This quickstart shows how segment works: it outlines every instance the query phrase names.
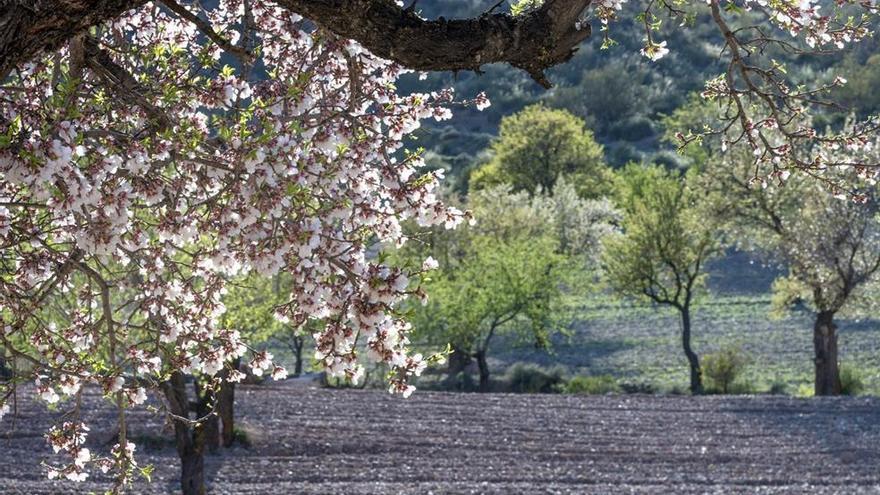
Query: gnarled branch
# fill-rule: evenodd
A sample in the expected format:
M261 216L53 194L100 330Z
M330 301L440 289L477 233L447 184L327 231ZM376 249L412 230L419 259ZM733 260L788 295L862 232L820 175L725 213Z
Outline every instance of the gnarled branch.
M375 54L416 70L478 70L484 64L505 62L526 71L543 86L550 86L543 71L569 59L582 41L590 35L590 26L580 22L579 17L590 4L590 0L548 0L539 8L519 16L500 13L487 13L475 18L424 20L414 13L398 6L391 0L274 0L277 4L306 17L343 37L356 40ZM55 49L90 27L112 19L130 9L142 6L147 0L0 0L0 80L4 79L16 65L32 59L43 52Z

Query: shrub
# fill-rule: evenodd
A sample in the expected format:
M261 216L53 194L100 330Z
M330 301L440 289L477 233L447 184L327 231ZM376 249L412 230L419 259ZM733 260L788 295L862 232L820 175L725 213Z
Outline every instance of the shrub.
M597 376L576 376L570 379L562 388L563 392L570 394L593 395L599 395L611 393L619 393L621 389L614 377L607 375L599 375Z
M856 367L846 366L841 366L840 371L841 393L844 395L859 395L863 393L865 389L865 386L862 373Z
M799 385L795 393L795 396L803 398L807 398L815 396L815 386L811 383L804 383Z
M558 366L547 369L541 367L537 365L525 363L516 363L508 368L504 376L504 381L511 392L520 393L550 393L558 391L559 387L564 383L564 369Z
M653 394L657 393L656 387L650 383L642 382L622 382L618 384L622 392L629 394Z
M770 384L768 391L769 394L776 395L788 395L788 384L780 380L776 380Z
M711 382L712 388L724 394L730 393L732 386L745 367L748 363L748 359L739 347L726 347L715 353L709 354L704 357L701 369L705 377Z

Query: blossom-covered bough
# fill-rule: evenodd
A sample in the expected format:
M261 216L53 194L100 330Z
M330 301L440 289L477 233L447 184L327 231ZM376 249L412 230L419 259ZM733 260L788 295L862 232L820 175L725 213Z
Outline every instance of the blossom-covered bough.
M187 425L188 404L178 394L184 373L235 381L243 377L227 363L243 357L255 373L281 378L287 373L266 353L249 348L235 329L219 325L225 284L244 272L291 274L295 289L277 316L295 326L313 317L326 324L315 336L318 358L331 374L357 380L362 373L357 349L388 365L391 391L411 394L408 378L420 372L430 358L407 353L407 323L393 308L403 297L421 295L413 274L368 258L371 243L402 244L406 239L399 224L406 220L450 227L468 219L467 214L441 204L435 194L440 174L419 172L420 156L403 151L403 140L424 118L448 119L452 93L398 95L393 82L406 68L420 70L479 70L484 63L508 62L548 86L545 70L566 60L590 33L590 18L598 19L607 33L624 0L603 0L590 8L590 0L545 0L517 16L489 11L470 20L424 20L413 7L386 0L221 0L213 10L167 0L157 4L136 0L0 0L0 342L17 367L15 379L32 381L41 399L70 411L46 438L67 459L50 467L48 475L82 481L93 467L114 473L120 490L136 473L135 445L126 438L126 409L145 402L149 388L163 390L165 413ZM778 178L795 169L819 176L831 165L851 166L872 181L878 169L866 162L836 163L834 149L867 147L871 121L840 135L816 132L808 118L827 88L793 86L765 49L802 50L831 48L864 38L875 11L874 4L841 2L821 7L810 1L775 0L732 3L653 0L645 7L646 56L658 60L669 48L653 37L661 14L687 19L706 9L723 34L730 65L726 74L708 83L705 95L726 105L729 126L681 135L686 143L720 131L729 143L744 141L753 146L757 179ZM98 385L119 410L117 442L105 452L88 451L79 398L85 385ZM0 385L0 417L9 410L17 380ZM747 26L737 13L744 8L764 17L765 27Z
M4 83L0 111L4 124L0 168L0 233L2 240L0 295L0 341L16 363L28 369L15 376L33 379L40 399L71 410L47 435L54 450L68 454L70 462L50 466L49 476L83 480L92 466L115 472L122 487L135 469L134 444L126 439L125 409L145 402L148 388L165 390L165 411L180 423L187 420L188 404L178 393L182 373L218 377L231 360L244 356L254 374L283 378L287 373L266 353L250 349L235 330L218 325L226 280L244 272L291 274L296 288L278 315L298 326L311 317L327 323L315 336L318 359L332 375L358 380L363 371L356 352L361 342L372 359L389 364L390 391L410 394L408 378L425 368L426 358L408 353L407 324L393 310L396 302L415 292L408 280L414 275L367 258L366 249L374 241L401 245L406 239L399 224L405 220L453 228L468 214L441 204L434 193L440 174L419 172L420 156L400 153L403 139L427 118L448 119L452 93L397 95L393 83L404 69L367 53L357 42L344 40L271 3L229 0L216 10L176 16L157 5L148 5L73 38L66 48L18 67ZM89 429L80 419L79 398L85 385L98 385L119 409L118 443L107 452L91 452L83 446ZM6 411L16 380L0 388L0 404ZM240 372L230 369L227 380L241 380Z
M876 21L877 7L871 2L795 0L747 0L740 2L707 1L711 18L723 37L723 52L728 63L724 73L708 81L701 97L717 103L724 113L718 125L676 134L682 147L710 136L721 136L723 149L740 144L749 147L753 156L753 182L763 187L769 184L781 185L792 172L797 171L825 183L837 193L859 202L868 201L868 196L858 190L866 184L872 187L880 176L880 164L870 159L871 144L880 127L876 116L848 125L845 131L815 129L812 114L818 109L841 108L828 96L834 89L847 83L844 78L834 75L812 81L798 81L788 75L785 65L778 58L796 56L828 56L871 35L871 24ZM669 50L653 41L650 34L654 26L649 20L659 18L649 8L644 15L647 37L645 55L654 59L661 57ZM660 0L659 5L671 16L686 22L695 14L684 2ZM838 180L835 169L852 169L860 180L859 186ZM839 150L846 150L848 159L840 159Z

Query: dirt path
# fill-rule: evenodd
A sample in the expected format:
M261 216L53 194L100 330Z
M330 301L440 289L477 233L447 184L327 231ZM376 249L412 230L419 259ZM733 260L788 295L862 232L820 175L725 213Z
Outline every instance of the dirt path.
M548 493L650 493L655 494L806 493L841 494L880 493L880 400L863 398L819 399L808 400L777 397L677 397L621 396L593 397L418 393L406 401L378 391L335 391L274 386L244 388L240 393L240 417L255 445L250 449L234 448L207 459L214 493L247 494ZM38 406L23 403L14 431L6 418L0 425L0 494L82 493L107 487L101 483L63 484L46 481L36 464L51 457L38 428L46 422ZM177 469L173 445L162 446L160 419L139 412L134 433L154 444L140 446L141 461L157 465L153 484L139 482L134 493L173 493ZM96 426L94 440L112 435Z

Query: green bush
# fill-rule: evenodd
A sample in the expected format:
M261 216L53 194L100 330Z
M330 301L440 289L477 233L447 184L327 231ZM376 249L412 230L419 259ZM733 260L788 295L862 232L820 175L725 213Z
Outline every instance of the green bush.
M769 388L768 393L772 395L786 395L789 393L789 389L788 384L780 380L776 380L771 383Z
M739 347L726 347L717 352L705 356L701 368L703 375L711 383L711 388L718 392L725 394L731 393L734 383L742 372L749 361L747 357Z
M863 393L865 389L865 386L862 372L854 367L846 365L840 367L840 371L841 393L844 395L859 395Z
M558 366L547 369L534 364L522 363L516 363L508 368L504 376L503 381L509 391L516 393L549 393L556 392L564 382L564 369Z
M566 383L562 387L563 392L569 394L592 395L599 395L611 393L619 393L621 389L614 377L607 375L600 375L596 376L576 376L572 378Z

